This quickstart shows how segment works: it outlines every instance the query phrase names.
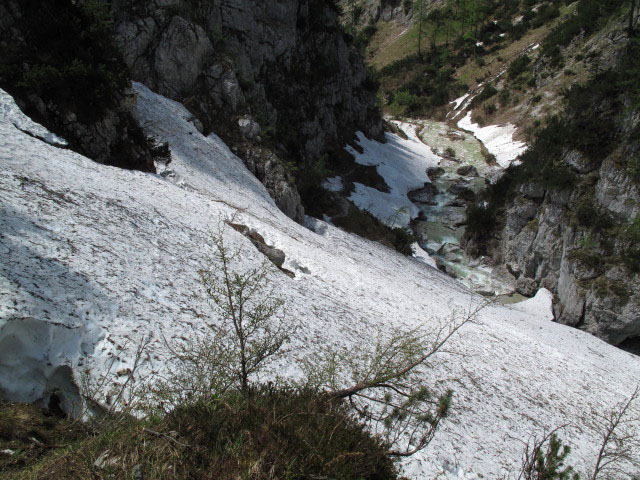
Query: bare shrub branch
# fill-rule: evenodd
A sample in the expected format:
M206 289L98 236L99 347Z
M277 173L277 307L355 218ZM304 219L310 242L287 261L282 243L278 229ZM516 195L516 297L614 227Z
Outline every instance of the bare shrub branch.
M302 366L307 380L312 386L325 390L329 399L348 399L353 409L374 431L381 430L387 441L396 447L387 453L392 456L410 456L423 449L430 443L442 419L447 416L453 395L451 389L436 393L425 386L421 374L432 358L466 324L474 321L480 310L487 304L482 304L463 314L456 314L440 324L434 331L427 332L421 327L408 330L395 329L389 334L378 333L372 348L364 341L346 349L327 348L308 357Z
M602 439L593 470L589 478L595 480L605 475L617 478L631 478L631 469L640 472L640 407L639 403L640 393L640 383L628 398L617 405L611 410L604 414L593 412L591 424L598 432Z

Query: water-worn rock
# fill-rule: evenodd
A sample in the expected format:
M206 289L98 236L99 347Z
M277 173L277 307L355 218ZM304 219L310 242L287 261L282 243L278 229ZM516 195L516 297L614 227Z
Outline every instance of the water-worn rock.
M459 180L452 183L448 189L448 192L451 193L457 197L457 199L464 201L471 201L475 200L476 196L475 192L470 188L466 182Z
M478 177L478 172L476 167L472 165L466 165L458 168L456 171L457 174L462 176L471 177Z
M413 202L421 203L429 205L434 205L437 203L434 199L439 192L436 186L432 183L426 182L423 187L409 192L407 197Z
M427 174L429 178L432 182L439 178L443 175L445 174L445 170L443 168L439 167L429 167L426 171Z

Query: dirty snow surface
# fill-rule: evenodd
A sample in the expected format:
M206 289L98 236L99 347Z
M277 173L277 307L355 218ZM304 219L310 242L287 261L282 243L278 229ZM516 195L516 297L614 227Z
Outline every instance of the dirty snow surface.
M527 147L526 143L514 140L513 137L517 129L514 125L509 124L499 125L491 125L483 127L473 123L471 119L472 112L470 110L466 116L458 122L458 127L473 133L475 137L483 143L489 152L495 155L497 162L501 167L506 168L521 154L525 151Z
M376 189L355 182L355 191L348 198L361 209L368 211L383 222L392 227L407 227L410 221L419 215L419 208L408 199L407 193L423 186L430 181L426 173L427 168L438 166L439 158L419 138L416 133L416 126L408 123L396 122L398 126L405 132L408 138L406 140L395 134L386 133L386 143L382 144L376 141L367 139L362 133L358 133L358 143L362 150L362 154L351 147L347 147L347 151L353 155L357 163L368 166L374 166L389 188L389 192L382 192Z
M295 273L294 279L273 268L270 281L286 297L291 319L302 323L280 373L296 374L295 361L321 345L367 344L375 332L398 326L431 328L438 319L478 303L481 299L428 265L347 233L321 221L308 219L308 229L283 216L262 186L216 136L202 137L188 120L190 114L181 106L138 85L137 115L155 136L170 143L173 160L161 176L107 167L23 133L15 126L16 106L7 95L1 95L0 126L0 389L5 396L18 401L41 401L51 389L72 388L71 376L84 372L95 378L107 374L110 381L124 381L114 373L131 366L134 351L141 338L151 336L151 354L144 357L137 377L150 381L162 374L170 359L160 337L189 337L205 329L200 313L207 314L207 305L191 295L199 290L196 273L212 250L210 238L221 220L230 217L257 230L267 242L286 252L285 267ZM592 409L603 411L632 390L640 374L640 360L582 332L550 322L549 296L543 293L520 310L496 305L483 309L477 323L465 325L424 375L425 384L455 390L453 410L427 449L404 463L405 474L412 478L498 478L517 469L523 444L531 435L565 423L576 425L563 436L574 446L570 461L584 469L597 449L594 434L584 420ZM264 258L245 237L227 227L222 234L229 248L245 247L240 267L254 266ZM391 141L386 145L364 144L365 151L400 148ZM412 184L409 177L391 188L401 190Z

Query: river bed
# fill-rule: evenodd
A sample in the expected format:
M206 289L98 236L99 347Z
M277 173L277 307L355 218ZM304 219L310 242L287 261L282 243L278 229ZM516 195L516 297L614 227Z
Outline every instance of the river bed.
M470 133L451 126L443 122L426 120L412 122L420 139L442 158L437 169L430 169L429 174L431 185L425 184L425 188L412 192L411 199L420 208L420 217L412 222L412 228L418 239L419 245L435 259L439 267L471 289L488 297L494 297L502 303L514 303L525 298L518 295L514 296L514 286L499 278L484 257L471 258L466 255L461 245L465 230L464 224L467 206L472 203L485 186L488 179L495 178L503 169L488 156L481 142Z

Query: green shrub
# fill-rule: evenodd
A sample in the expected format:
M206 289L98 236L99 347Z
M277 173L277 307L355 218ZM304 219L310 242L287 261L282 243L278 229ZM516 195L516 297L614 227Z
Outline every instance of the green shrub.
M495 103L488 103L490 104L485 105L483 109L485 113L485 114L490 115L494 114L497 110Z
M327 190L322 187L322 182L333 174L328 165L328 157L324 155L314 161L308 161L300 168L295 168L295 182L306 210L309 215L314 215L321 216L332 203Z
M322 477L348 479L377 479L396 478L393 462L385 454L388 448L381 440L370 435L364 426L356 420L346 402L329 401L316 391L260 387L247 397L232 394L220 399L214 399L209 403L176 410L167 418L167 428L194 447L183 452L182 460L184 467L192 469L191 478L258 478L307 478Z
M636 183L640 183L640 153L636 153L635 155L631 156L628 160L627 167L627 171L630 176Z
M567 457L571 451L570 447L563 444L555 432L549 438L546 444L546 450L544 444L536 445L533 451L526 457L526 461L523 467L523 474L520 478L527 480L579 480L580 476L574 471L573 467L565 466L565 462Z
M640 273L640 214L623 230L623 237L625 244L622 257L625 265L631 272Z
M465 235L475 240L480 250L478 253L486 253L486 242L491 239L494 231L497 225L497 212L493 207L485 203L470 206L467 210L466 225Z
M620 6L619 0L579 0L576 10L576 13L552 30L545 40L542 46L542 51L543 55L554 58L557 63L559 52L559 48L568 45L574 37L583 34L587 37L596 31L600 25L604 24L612 13Z
M400 91L394 95L394 100L398 105L410 107L416 105L418 100L416 96L406 91Z
M610 228L614 226L614 223L611 217L605 212L603 212L596 208L591 197L588 197L583 199L575 208L575 215L579 225L589 228L595 231L600 232Z
M422 58L416 54L412 54L400 59L395 61L385 66L380 69L379 73L381 77L386 77L394 75L402 71L406 71L412 68L417 64L422 63Z
M492 85L487 85L479 94L475 96L471 103L471 107L475 107L479 105L486 100L492 97L498 93L498 90Z
M510 79L514 79L527 70L527 68L531 62L531 59L526 54L520 56L513 61L511 63L508 68L508 75Z
M54 2L43 2L36 0L24 0L22 7L24 13L16 26L24 37L24 42L11 40L0 62L0 84L13 94L24 97L34 92L46 102L52 102L63 109L72 111L86 121L92 121L101 117L104 111L117 105L130 84L127 70L114 43L111 31L110 9L107 5L99 1L73 2L66 0Z
M500 92L498 97L499 101L502 106L507 106L511 100L511 96L509 88L505 88L500 91Z
M70 480L83 480L89 478L144 478L148 480L204 480L214 478L222 480L252 479L256 480L330 478L349 480L382 480L398 478L392 459L386 454L389 447L380 437L373 436L353 413L347 402L331 400L314 390L289 388L270 385L253 387L248 395L233 392L188 406L181 406L169 413L143 420L117 415L104 419L99 426L86 425L83 429L79 423L48 416L31 406L28 418L23 408L1 406L10 423L6 432L0 427L0 433L16 451L15 460L8 464L2 458L3 471L13 478L62 478ZM95 462L105 451L107 461L101 465ZM36 444L29 438L35 435L41 440Z
M380 221L369 212L358 208L351 204L346 215L339 217L334 217L332 220L335 225L347 231L368 239L379 242L387 246L396 250L405 255L412 255L412 251L411 246L416 240L413 234L409 231L403 228L393 228Z

